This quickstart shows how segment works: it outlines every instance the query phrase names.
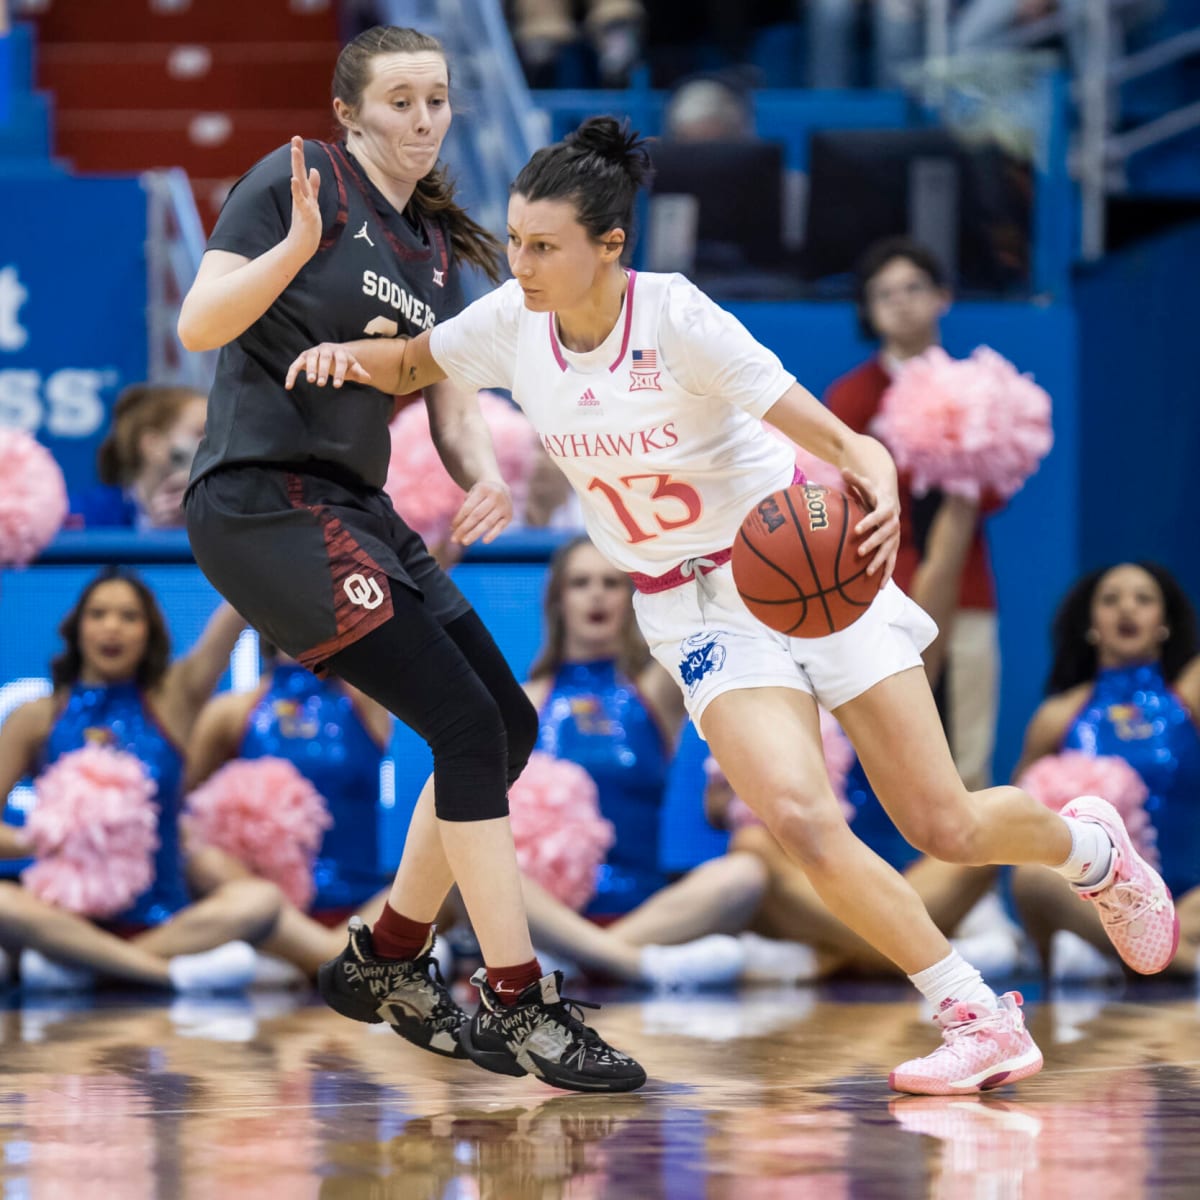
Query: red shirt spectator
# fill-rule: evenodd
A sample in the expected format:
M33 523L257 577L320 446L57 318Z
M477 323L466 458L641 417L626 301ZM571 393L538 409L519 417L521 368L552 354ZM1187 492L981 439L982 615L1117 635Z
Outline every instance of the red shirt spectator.
M857 432L868 432L870 423L878 411L882 397L891 382L891 376L879 357L873 357L834 382L826 392L825 401L831 411ZM963 572L959 600L961 608L990 610L995 608L995 590L987 545L980 522L976 531ZM913 526L913 498L907 477L900 475L901 523L901 542L894 573L897 584L911 594L913 577L921 559Z

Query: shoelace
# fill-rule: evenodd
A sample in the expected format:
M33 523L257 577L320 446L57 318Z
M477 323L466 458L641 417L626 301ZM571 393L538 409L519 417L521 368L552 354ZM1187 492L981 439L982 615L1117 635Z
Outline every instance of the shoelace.
M601 1008L600 1004L560 996L559 1003L547 1007L554 1009L561 1009L564 1022L576 1035L581 1037L589 1044L604 1044L598 1033L584 1022L582 1009L586 1008L597 1010Z
M435 1024L444 1020L452 1019L457 1023L461 1021L465 1015L460 1007L450 994L441 971L439 961L432 955L432 946L430 952L412 961L418 967L437 997L437 1003L434 1008L433 1017Z
M1136 885L1126 882L1114 884L1097 898L1097 903L1113 923L1129 924L1152 911L1159 911L1162 906L1162 897L1156 893L1146 894Z
M990 1012L985 1011L971 1020L943 1026L947 1044L974 1035L992 1028L997 1032L1008 1032L1009 1014L1007 1009L997 1009Z

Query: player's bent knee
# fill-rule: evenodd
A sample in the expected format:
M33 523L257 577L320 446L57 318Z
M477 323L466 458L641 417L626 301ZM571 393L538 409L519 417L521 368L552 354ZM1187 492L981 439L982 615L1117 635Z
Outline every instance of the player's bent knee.
M532 703L522 694L521 701L512 703L504 715L507 749L507 781L510 786L517 780L524 769L539 737L539 724L537 712Z
M767 820L769 829L791 858L808 872L821 873L834 868L841 859L846 837L851 836L835 805L818 805L795 803L777 807L769 813Z
M434 755L435 811L439 819L455 822L466 822L501 818L508 815L507 779L508 748L504 722L498 705L490 699L471 704L456 720L426 737Z
M914 848L939 861L957 865L986 865L989 861L982 849L979 824L968 810L932 816L901 828L901 832Z

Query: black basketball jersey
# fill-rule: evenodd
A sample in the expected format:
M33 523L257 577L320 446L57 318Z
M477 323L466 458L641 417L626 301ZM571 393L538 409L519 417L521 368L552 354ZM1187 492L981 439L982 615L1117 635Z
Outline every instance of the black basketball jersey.
M397 213L342 144L305 143L305 162L320 172L319 200L324 233L317 252L259 320L220 350L204 438L193 462L193 481L220 466L244 462L328 465L379 488L385 480L390 449L388 426L394 401L375 389L347 382L340 390L309 385L302 374L291 392L283 388L287 369L302 350L323 341L342 342L377 336L415 335L463 308L461 285L442 223ZM207 247L255 258L282 241L291 223L290 152L286 145L259 161L231 190Z

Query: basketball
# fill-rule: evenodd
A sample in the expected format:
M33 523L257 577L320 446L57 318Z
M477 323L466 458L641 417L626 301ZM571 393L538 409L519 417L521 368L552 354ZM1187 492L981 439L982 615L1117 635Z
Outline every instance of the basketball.
M733 546L732 567L735 584L747 608L768 627L792 637L807 638L823 637L849 627L866 611L881 587L883 572L867 575L868 558L857 555L860 540L853 529L866 513L856 498L836 488L811 483L784 488L763 498L744 518Z

